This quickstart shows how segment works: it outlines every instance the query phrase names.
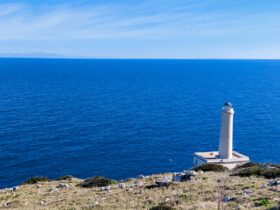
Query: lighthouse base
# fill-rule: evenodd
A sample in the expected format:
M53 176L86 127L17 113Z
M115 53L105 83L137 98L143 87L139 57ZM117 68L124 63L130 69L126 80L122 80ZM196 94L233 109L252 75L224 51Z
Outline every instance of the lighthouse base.
M246 156L234 151L232 153L232 158L230 159L220 159L218 155L218 151L214 151L212 152L198 152L194 153L194 166L198 166L202 164L209 163L222 165L230 169L232 169L237 166L240 165L244 164L250 161L249 157Z

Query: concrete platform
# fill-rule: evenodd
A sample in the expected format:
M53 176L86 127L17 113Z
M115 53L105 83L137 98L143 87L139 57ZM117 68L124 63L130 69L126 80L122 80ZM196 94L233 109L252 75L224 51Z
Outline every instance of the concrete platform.
M210 152L198 152L194 153L194 166L196 166L207 163L219 164L231 169L239 165L241 165L250 161L249 157L235 151L232 152L232 158L230 159L223 159L219 158L219 152L217 151L214 151Z

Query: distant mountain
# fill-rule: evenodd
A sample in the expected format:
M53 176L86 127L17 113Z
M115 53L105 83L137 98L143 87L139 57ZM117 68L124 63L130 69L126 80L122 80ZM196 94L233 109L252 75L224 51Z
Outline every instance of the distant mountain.
M47 52L33 52L25 53L21 53L15 52L17 53L0 53L0 57L11 58L61 58L64 56L56 54Z

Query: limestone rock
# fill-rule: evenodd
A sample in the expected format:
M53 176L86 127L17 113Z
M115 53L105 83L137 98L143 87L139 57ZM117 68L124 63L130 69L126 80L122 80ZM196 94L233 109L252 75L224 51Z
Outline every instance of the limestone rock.
M199 174L195 171L190 170L192 171L190 171L186 170L188 171L184 171L187 177L188 176L195 176Z
M41 201L37 204L41 205L45 205L45 202L43 201Z
M134 190L136 187L136 185L131 185L129 188L130 191Z
M255 192L251 190L244 190L244 193L249 194L253 194Z
M231 197L226 195L226 197L225 195L223 201L226 202L231 201L233 199Z
M172 181L177 182L179 182L186 181L186 177L185 173L174 173L172 179Z
M54 187L50 189L52 190L50 192L52 193L57 191L57 189L58 188Z
M68 184L62 183L63 182L59 183L59 184L58 188L67 189L69 188Z
M111 187L110 185L108 186L101 187L101 191L109 191Z
M144 184L144 182L143 181L139 181L138 183L137 181L137 186L143 186Z
M18 189L18 187L16 186L12 188L12 191L17 191Z
M119 186L120 189L125 189L126 185L125 183L120 183Z
M155 183L157 185L160 187L161 186L167 186L167 185L170 181L167 177L164 177L157 179Z
M142 179L146 177L144 175L140 175L139 174L138 178Z

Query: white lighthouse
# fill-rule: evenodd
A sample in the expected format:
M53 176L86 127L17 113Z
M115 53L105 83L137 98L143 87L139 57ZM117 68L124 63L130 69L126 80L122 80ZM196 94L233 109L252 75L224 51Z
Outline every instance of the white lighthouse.
M197 166L205 163L209 163L220 164L231 169L238 165L241 165L245 163L250 161L249 157L246 156L239 153L235 151L233 151L233 120L234 110L230 102L226 102L222 108L221 119L220 135L219 146L219 151L203 152L198 152L194 153L194 166Z
M230 102L226 102L223 107L222 110L222 114L221 125L220 134L219 153L219 157L222 159L232 159L232 146L233 140L232 142L233 136L233 119L234 111Z

